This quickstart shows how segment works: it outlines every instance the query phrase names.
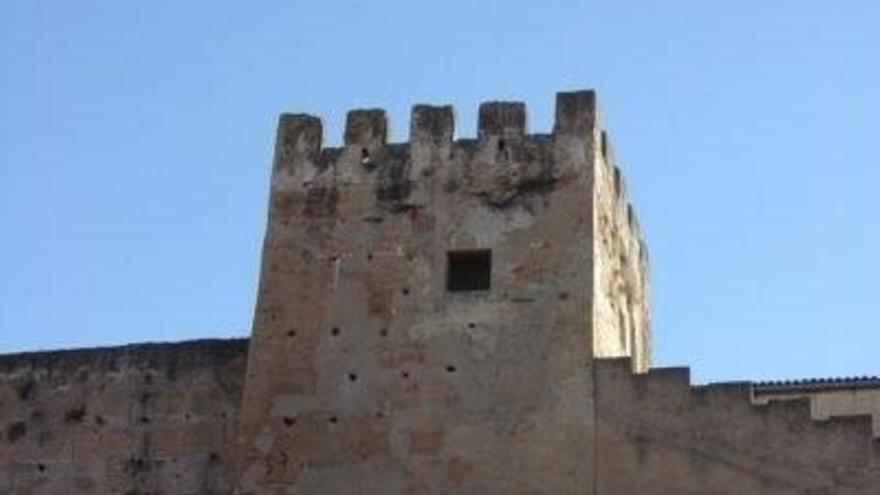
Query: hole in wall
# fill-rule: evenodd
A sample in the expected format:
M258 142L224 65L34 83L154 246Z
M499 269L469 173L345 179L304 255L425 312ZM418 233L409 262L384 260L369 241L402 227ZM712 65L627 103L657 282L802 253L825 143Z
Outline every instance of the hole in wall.
M447 365L446 368L445 368L448 373L453 373L457 371L457 368L453 365Z
M27 434L27 427L25 423L20 421L10 424L6 429L6 433L7 441L11 444L15 443Z
M367 255L367 260L372 260L373 258L373 254L372 252L368 252Z
M86 410L85 405L70 409L65 412L64 419L65 423L78 423L82 421L86 414Z
M335 326L331 328L331 335L336 336L340 335L340 331L339 327Z
M388 335L388 330L383 328L384 329L381 329L379 333L381 337L387 337Z
M95 415L94 420L95 424L99 426L102 426L106 424L106 420L100 415Z
M447 290L451 292L466 291L485 291L490 289L491 279L492 251L484 250L447 251Z
M296 423L296 419L293 417L283 417L283 422L286 427L291 427Z
M472 322L471 322L467 325L469 329L473 329L476 328L476 324Z
M149 424L150 422L150 418L146 416L142 416L140 419L140 422L144 424Z
M45 464L41 463L37 463L37 468L40 473L44 473L46 471L46 467Z
M409 378L410 377L410 373L407 371L403 371L401 374L401 376L405 379Z
M506 147L506 143L504 139L502 138L503 139L499 139L497 144L497 148L499 152L503 152L504 151Z
M337 416L332 416L329 418L329 422L333 424L335 424L339 421Z
M366 163L370 161L370 153L368 149L366 148L362 148L361 151L361 157L362 163Z
M147 463L148 462L141 458L136 458L132 457L124 461L124 468L127 473L132 477L137 477L140 472L146 471L149 467Z
M293 338L296 334L296 331L293 329L289 329L286 333L287 337Z
M358 377L359 376L355 373L348 373L348 377L349 381L353 382L357 381Z
M410 293L410 289L407 287L405 287L401 289L401 293L405 296L408 296Z
M27 400L31 397L36 385L35 381L29 380L17 388L17 394L20 400Z

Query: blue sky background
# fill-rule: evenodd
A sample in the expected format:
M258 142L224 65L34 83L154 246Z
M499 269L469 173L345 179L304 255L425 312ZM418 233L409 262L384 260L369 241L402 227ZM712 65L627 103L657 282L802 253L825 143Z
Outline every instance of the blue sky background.
M474 136L477 105L488 98L527 101L532 131L550 130L555 91L596 87L651 250L656 364L690 364L698 380L880 374L880 325L876 322L880 281L880 2L847 0L531 1L227 1L63 1L3 0L0 13L0 352L248 334L254 304L275 121L280 111L307 111L323 116L329 144L339 143L346 110L377 105L391 112L393 139L406 141L410 106L418 101L455 104L460 136Z

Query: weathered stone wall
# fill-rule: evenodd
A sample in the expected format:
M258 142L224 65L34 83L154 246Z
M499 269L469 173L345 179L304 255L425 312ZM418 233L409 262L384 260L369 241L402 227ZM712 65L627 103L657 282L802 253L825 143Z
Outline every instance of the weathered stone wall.
M455 140L452 108L417 106L413 111L409 144L386 144L386 118L381 110L350 112L342 149L321 148L322 128L317 117L285 114L280 122L260 286L242 418L242 493L354 494L359 493L415 494L436 493L580 494L593 476L591 385L583 371L592 351L592 173L597 139L595 97L592 92L559 94L553 135L527 135L522 103L491 103L481 106L477 140ZM450 292L446 286L448 250L491 249L491 287L488 291Z
M389 145L384 111L360 110L349 113L343 148L323 148L321 120L307 115L283 115L279 125L260 284L252 340L190 342L0 356L0 495L72 493L142 495L181 494L482 494L537 495L795 494L874 495L880 485L880 443L872 439L870 417L833 418L839 413L877 412L876 390L813 396L812 421L810 401L787 396L756 397L751 383L691 387L687 368L651 369L647 253L592 92L558 94L553 134L527 134L524 104L491 102L480 106L478 139L456 139L452 107L414 107L410 143ZM450 291L450 254L487 261L488 285Z
M234 467L232 452L244 376L247 340L195 341L176 344L144 344L113 348L0 355L0 494L30 495L85 494L168 495L229 493Z
M880 443L872 439L870 416L835 418L822 422L811 420L809 400L772 402L765 407L751 404L751 385L747 382L717 386L690 387L687 368L655 369L644 375L632 375L629 359L595 361L597 434L599 452L596 485L597 495L629 494L659 495L674 494L777 495L794 494L875 495L880 485Z
M767 391L754 394L753 399L754 404L766 405L776 401L801 400L809 400L810 404L811 417L815 420L822 421L837 417L868 415L872 417L874 437L880 438L880 387L872 388L837 389L817 390Z
M651 347L649 295L649 275L646 244L642 238L635 210L628 197L625 180L617 163L608 133L602 131L599 138L601 152L596 154L594 193L594 254L595 280L593 300L594 321L593 340L595 357L614 357L631 356L635 372L645 372L650 365Z

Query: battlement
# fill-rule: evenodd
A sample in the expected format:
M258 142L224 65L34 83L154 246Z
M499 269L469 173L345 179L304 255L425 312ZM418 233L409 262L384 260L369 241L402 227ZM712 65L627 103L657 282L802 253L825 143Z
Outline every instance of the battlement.
M340 147L323 147L323 124L320 118L305 114L282 114L279 120L274 175L286 188L294 184L305 188L318 181L324 185L333 184L341 187L381 181L391 169L403 167L403 180L419 181L432 175L441 161L449 160L464 168L495 165L514 168L538 161L548 162L548 170L556 179L563 172L553 168L553 157L562 153L581 165L586 164L598 134L596 98L593 90L558 94L556 100L556 118L551 134L529 134L527 128L527 108L522 102L486 102L479 106L477 138L456 138L455 112L452 106L413 105L410 122L410 140L404 143L388 143L388 116L383 109L355 109L347 114L344 131L344 145Z
M523 102L491 101L479 105L477 138L457 138L455 109L448 105L415 104L411 110L409 141L391 144L388 140L389 123L386 111L378 108L350 110L344 124L344 144L340 147L323 147L324 125L319 117L306 114L283 113L280 117L277 132L273 188L350 187L377 185L377 198L406 203L410 193L416 190L415 184L431 179L444 164L468 176L489 175L488 181L504 189L552 187L554 182L567 179L578 168L594 165L607 166L607 175L614 177L615 207L626 221L624 227L629 237L636 239L638 256L643 265L647 265L647 248L607 131L602 129L596 95L592 90L557 93L554 124L551 133L528 133L527 106ZM487 196L492 206L503 206L511 196L510 192L491 195L479 190L473 192Z
M490 101L481 104L478 110L477 140L483 143L500 139L519 141L530 136L527 130L527 110L524 102ZM405 145L425 145L427 141L433 141L435 145L441 145L445 142L470 142L474 139L456 139L455 109L448 105L417 104L412 107L410 123L410 140ZM551 134L535 134L540 137L549 135L558 136L572 135L585 136L591 133L597 116L596 94L593 90L557 94L555 123ZM344 130L344 147L338 149L353 147L367 148L388 145L388 119L385 110L377 108L351 110L347 114ZM307 114L283 113L280 119L278 141L283 142L285 151L293 150L318 152L322 148L323 134L323 123L319 117Z

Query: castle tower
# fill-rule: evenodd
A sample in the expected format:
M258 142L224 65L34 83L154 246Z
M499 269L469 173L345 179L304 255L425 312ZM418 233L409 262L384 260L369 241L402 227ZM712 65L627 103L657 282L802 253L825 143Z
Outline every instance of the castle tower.
M480 106L477 139L456 139L452 107L416 105L412 112L409 143L388 144L386 114L381 110L354 110L347 115L343 148L322 148L322 122L311 115L282 115L278 129L267 230L239 432L239 493L354 494L575 494L592 481L596 448L593 385L589 368L595 357L631 356L634 372L646 371L650 357L646 251L606 134L602 131L594 92L558 93L553 134L527 134L525 105L491 101Z

